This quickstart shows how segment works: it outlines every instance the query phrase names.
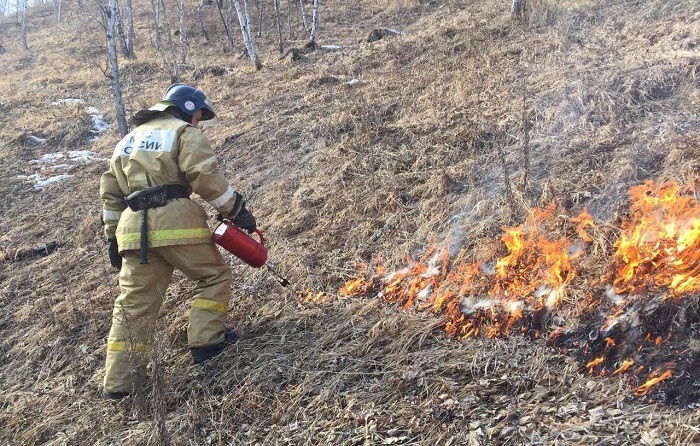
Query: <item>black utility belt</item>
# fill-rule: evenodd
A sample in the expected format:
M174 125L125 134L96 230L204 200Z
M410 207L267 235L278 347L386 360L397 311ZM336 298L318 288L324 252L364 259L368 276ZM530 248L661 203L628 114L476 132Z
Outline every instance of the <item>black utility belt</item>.
M189 193L188 188L182 185L176 184L174 185L162 185L151 187L141 190L135 192L126 197L126 202L130 209L134 211L140 211L146 209L151 209L166 206L169 200L180 198L189 198Z
M178 185L161 185L152 187L137 191L126 197L126 202L132 211L141 211L140 256L141 254L140 264L148 264L147 252L148 244L147 211L150 209L162 207L167 205L169 200L180 198L189 198L189 190L185 186L177 184Z

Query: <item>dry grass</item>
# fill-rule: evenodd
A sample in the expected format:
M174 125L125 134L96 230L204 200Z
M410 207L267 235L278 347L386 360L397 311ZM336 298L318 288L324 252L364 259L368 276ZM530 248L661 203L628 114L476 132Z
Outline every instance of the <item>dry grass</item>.
M700 7L686 1L605 2L601 1L533 2L526 25L513 23L504 2L415 1L351 2L336 0L328 5L318 43L343 45L340 50L311 52L303 62L278 61L271 26L260 43L265 68L259 72L221 49L225 46L215 10L205 11L214 39L208 44L194 31L183 81L194 82L211 96L225 124L205 130L220 154L221 166L234 186L244 192L269 239L271 256L297 286L331 293L357 270L355 264L381 254L391 268L435 243L474 244L476 252L498 248L477 246L523 215L527 207L554 200L575 212L587 206L598 220L615 225L629 186L648 178L679 179L699 169ZM109 85L97 66L105 67L99 26L71 3L61 26L53 23L48 7L30 18L29 54L20 50L18 29L6 18L0 26L0 38L9 53L0 56L0 143L0 251L15 250L58 239L66 245L47 257L0 263L0 409L0 440L5 444L162 444L166 434L172 444L683 444L700 441L698 412L634 401L624 380L585 378L574 360L560 355L538 342L518 338L456 342L444 337L434 317L403 312L370 299L336 300L320 305L302 304L264 275L231 260L236 282L229 318L244 338L211 368L190 367L184 336L190 284L177 274L168 293L159 325L165 335L154 364L164 395L114 405L98 399L110 313L117 288L101 236L97 183L104 161L69 168L71 178L39 192L16 177L37 169L28 162L50 152L89 148L107 157L118 138L113 128L94 146L87 143L90 121L84 106L99 107L113 123ZM122 62L125 102L131 112L155 102L167 83L149 40L146 4L139 3L137 60ZM523 97L530 117L528 187L523 189ZM406 34L367 45L367 33L377 27L397 28ZM507 204L501 150L514 186L513 209ZM53 100L70 97L85 99L83 106L49 106ZM48 139L44 146L28 143L27 134ZM296 22L294 47L304 43Z

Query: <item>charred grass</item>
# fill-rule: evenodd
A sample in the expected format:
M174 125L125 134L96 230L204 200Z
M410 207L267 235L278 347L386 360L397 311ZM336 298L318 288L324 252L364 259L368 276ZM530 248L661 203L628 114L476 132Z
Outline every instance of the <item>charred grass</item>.
M648 178L682 180L698 170L698 108L700 104L700 8L686 1L597 2L534 2L526 23L513 23L503 2L391 1L368 4L340 1L328 4L319 43L342 45L340 50L318 50L299 62L277 60L272 27L267 25L260 46L265 66L259 73L224 50L220 36L207 43L193 28L183 81L195 83L212 97L224 125L204 129L220 155L221 167L235 188L242 191L270 240L270 254L296 286L332 296L323 305L303 304L264 275L231 260L235 279L229 320L244 337L211 367L192 368L184 339L190 284L177 274L166 297L148 383L135 398L114 405L99 398L111 304L118 291L115 273L108 266L99 220L98 179L105 161L71 167L69 179L39 191L16 177L38 168L28 162L50 152L89 149L107 158L118 138L114 129L90 145L87 106L97 107L114 123L100 29L90 13L68 4L65 21L58 26L46 12L30 17L29 53L20 49L18 28L5 17L0 34L8 53L1 55L0 250L14 250L58 239L65 244L49 256L0 263L1 440L6 444L689 444L700 440L697 412L634 400L626 380L587 377L575 359L560 354L541 341L517 337L459 342L446 338L434 316L409 313L372 299L335 300L337 287L356 273L356 264L382 256L388 267L401 267L407 255L419 256L436 242L472 246L476 254L498 248L478 244L495 236L503 225L521 221L529 207L554 202L577 213L587 205L597 220L617 224L630 186ZM121 62L125 102L130 113L156 102L168 82L148 39L147 4L139 12L137 60ZM376 27L393 27L405 34L368 44L365 36ZM204 14L212 35L224 34L214 9ZM50 106L53 100L70 97L84 99L84 105ZM299 23L294 24L294 38L304 45ZM27 135L48 139L44 145L33 145ZM526 124L529 132L528 152L523 145Z

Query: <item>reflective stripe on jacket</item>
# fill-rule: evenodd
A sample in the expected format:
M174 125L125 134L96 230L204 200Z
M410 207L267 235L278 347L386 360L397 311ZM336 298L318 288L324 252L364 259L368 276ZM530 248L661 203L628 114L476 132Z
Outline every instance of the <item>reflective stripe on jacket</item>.
M103 217L107 238L116 236L120 251L139 249L140 237L141 211L133 211L127 207L124 198L135 191L158 185L169 184L180 184L187 187L213 206L223 215L230 215L234 204L234 190L228 184L224 176L218 173L216 157L210 144L200 130L166 113L162 113L138 127L123 138L117 145L110 161L110 169L101 176L100 192L103 203ZM211 242L211 233L206 222L206 213L200 205L188 199L174 199L163 207L147 210L149 247Z

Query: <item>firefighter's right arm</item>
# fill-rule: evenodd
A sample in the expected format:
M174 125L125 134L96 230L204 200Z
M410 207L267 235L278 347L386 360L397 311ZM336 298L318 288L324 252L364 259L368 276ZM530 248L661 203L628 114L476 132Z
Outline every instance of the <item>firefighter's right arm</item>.
M100 182L100 194L103 204L103 213L102 218L105 225L105 234L109 240L116 237L116 230L121 214L127 206L124 199L124 195L119 186L111 164L110 169L102 175Z
M180 151L178 159L179 165L193 191L214 207L224 218L234 218L244 206L243 197L230 186L225 177L218 172L218 164L216 156L211 146L201 131L193 127L187 127L180 137Z

